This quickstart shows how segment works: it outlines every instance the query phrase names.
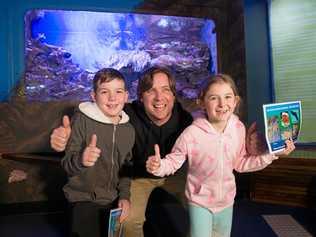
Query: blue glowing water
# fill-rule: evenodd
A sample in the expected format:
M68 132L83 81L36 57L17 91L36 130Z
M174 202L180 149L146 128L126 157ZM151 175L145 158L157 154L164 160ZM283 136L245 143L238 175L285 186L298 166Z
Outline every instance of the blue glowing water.
M99 69L105 67L112 67L121 71L128 79L128 88L130 89L131 99L135 99L136 95L137 75L145 68L155 64L161 64L169 67L175 72L179 89L184 97L192 97L199 82L208 75L217 71L217 54L215 25L212 20L206 19L183 17L125 13L114 13L83 11L46 10L31 10L25 15L26 49L26 92L31 100L51 100L76 99L83 100L89 97L93 75Z

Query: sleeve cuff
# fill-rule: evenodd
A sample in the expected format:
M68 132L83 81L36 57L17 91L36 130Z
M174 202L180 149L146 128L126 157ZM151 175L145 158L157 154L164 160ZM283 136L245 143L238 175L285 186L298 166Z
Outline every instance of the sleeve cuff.
M268 164L272 163L273 160L277 160L279 157L274 154L268 154L270 153L263 155L263 158L264 162Z
M163 168L162 167L164 163L165 162L161 162L160 166L157 170L153 171L153 173L155 176L162 177L164 176L163 172Z

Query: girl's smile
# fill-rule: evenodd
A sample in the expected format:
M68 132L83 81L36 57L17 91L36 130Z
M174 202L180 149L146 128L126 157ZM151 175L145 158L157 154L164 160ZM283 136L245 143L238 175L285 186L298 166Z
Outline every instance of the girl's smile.
M238 103L238 97L234 93L230 85L226 83L222 82L218 82L213 84L210 86L201 102L202 108L206 109L206 112L209 122L218 130L222 132L225 128L228 120L232 114L233 114Z

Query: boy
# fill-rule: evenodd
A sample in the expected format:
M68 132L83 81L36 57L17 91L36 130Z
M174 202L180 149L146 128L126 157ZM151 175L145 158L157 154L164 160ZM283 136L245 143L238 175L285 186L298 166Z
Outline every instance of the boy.
M122 110L128 99L128 93L126 89L123 75L117 70L109 68L105 68L96 73L93 80L93 91L91 95L93 102L86 102L79 104L79 110L75 114L72 123L72 129L69 142L67 146L65 155L61 162L62 166L68 175L68 182L64 187L64 192L67 199L70 203L70 227L72 236L106 236L107 216L111 208L122 207L122 213L120 217L120 223L127 217L129 211L130 179L124 173L125 168L131 158L131 150L133 146L135 138L135 133L134 129L130 123L128 115Z

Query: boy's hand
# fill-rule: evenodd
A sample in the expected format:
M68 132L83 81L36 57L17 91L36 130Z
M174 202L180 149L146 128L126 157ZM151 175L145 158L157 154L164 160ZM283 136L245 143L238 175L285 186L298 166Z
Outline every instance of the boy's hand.
M54 129L53 132L50 137L50 143L52 148L57 151L60 152L64 151L70 136L71 130L69 117L66 115L64 116L63 117L63 122L62 126L59 127Z
M89 144L85 149L83 153L82 162L83 165L87 167L95 166L94 165L95 163L100 156L101 152L101 150L96 146L97 144L97 138L96 134L93 134L91 137L90 143Z
M248 154L251 155L259 155L265 153L267 149L265 140L263 136L257 129L257 127L256 122L253 122L247 131L246 138L246 149Z
M160 168L161 162L160 150L158 145L156 143L154 148L155 152L155 155L151 156L149 156L146 162L146 168L149 173L152 173Z
M118 206L118 207L122 208L122 212L120 216L120 220L119 218L120 223L124 222L124 220L128 217L130 208L130 203L129 201L125 199L121 199L120 201L119 199Z
M295 150L295 146L293 140L291 139L289 139L285 141L285 145L286 145L285 149L280 152L276 153L277 156L286 156L290 154L291 152Z

